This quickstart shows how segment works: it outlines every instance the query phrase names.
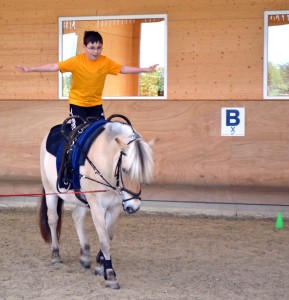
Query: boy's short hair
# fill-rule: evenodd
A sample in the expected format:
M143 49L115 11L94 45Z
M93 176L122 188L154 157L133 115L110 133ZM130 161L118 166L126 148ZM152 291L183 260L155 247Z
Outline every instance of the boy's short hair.
M103 44L103 39L99 32L93 31L85 31L83 40L83 44L86 46L90 43L95 43L99 42L99 43Z

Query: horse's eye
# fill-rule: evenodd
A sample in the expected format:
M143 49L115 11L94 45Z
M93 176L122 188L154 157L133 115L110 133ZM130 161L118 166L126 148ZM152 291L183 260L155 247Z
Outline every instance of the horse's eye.
M127 169L126 168L122 168L122 172L126 174L128 174L129 173Z

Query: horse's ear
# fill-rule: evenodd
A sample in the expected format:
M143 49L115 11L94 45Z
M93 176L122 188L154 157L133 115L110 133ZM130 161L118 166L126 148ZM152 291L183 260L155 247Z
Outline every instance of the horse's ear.
M157 137L155 137L150 141L148 143L150 147L154 147L155 143L159 141L161 139Z
M127 151L129 146L118 138L115 138L115 140L120 147L123 152L126 152Z

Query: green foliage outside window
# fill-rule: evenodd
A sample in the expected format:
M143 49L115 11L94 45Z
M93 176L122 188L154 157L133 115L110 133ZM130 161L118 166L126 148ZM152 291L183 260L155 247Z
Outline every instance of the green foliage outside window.
M71 84L72 79L72 75L70 74L71 75L67 76L66 75L62 77L63 92L63 96L66 97L70 96L69 95Z
M289 96L289 64L276 65L269 62L268 65L268 96Z
M157 67L155 72L151 73L142 73L140 76L140 96L163 96L164 92L164 68L162 67Z

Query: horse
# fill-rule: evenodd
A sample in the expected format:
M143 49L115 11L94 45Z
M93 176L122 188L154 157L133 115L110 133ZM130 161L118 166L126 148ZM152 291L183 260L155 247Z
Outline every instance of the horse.
M43 192L39 212L39 226L42 237L46 243L50 244L52 258L50 263L55 264L62 263L59 251L59 243L61 231L63 201L74 205L72 216L80 244L80 265L85 268L91 268L90 246L84 228L84 221L88 211L90 210L93 222L98 235L100 249L96 257L95 275L99 275L104 277L106 287L116 289L120 288L111 260L111 246L116 222L121 212L121 207L126 212L130 214L138 211L141 204L141 183L148 183L152 180L154 163L152 147L155 141L145 142L126 117L121 116L127 122L112 121L113 115L102 126L102 130L90 145L83 165L79 166L79 172L75 176L79 178L80 190L72 190L59 185L59 171L57 171L57 158L47 151L47 145L48 133L43 139L40 150L40 167ZM76 137L67 152L71 151L72 145L78 149ZM81 199L78 194L85 195L85 200ZM80 134L82 130L75 128Z

